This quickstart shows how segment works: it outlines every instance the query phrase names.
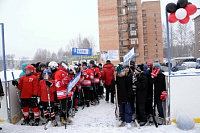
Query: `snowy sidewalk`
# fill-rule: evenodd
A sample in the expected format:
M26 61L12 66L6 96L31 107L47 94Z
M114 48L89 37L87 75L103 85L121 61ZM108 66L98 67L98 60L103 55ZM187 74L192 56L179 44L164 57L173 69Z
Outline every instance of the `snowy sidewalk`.
M29 126L13 125L9 123L3 122L5 123L0 123L0 127L3 127L3 129L0 133L36 133L40 132L45 133L65 133L95 133L132 133L130 132L139 133L187 133L185 132L192 133L200 133L200 125L196 124L195 128L189 131L183 131L177 128L176 124L173 124L169 126L160 126L156 129L155 126L151 126L141 127L141 129L137 129L137 127L133 124L131 130L127 130L127 128L125 127L121 127L117 128L116 125L116 121L114 112L115 110L115 105L110 103L107 103L103 100L101 100L99 105L95 106L92 106L88 108L86 107L82 110L80 107L79 110L75 117L71 120L73 120L73 125L68 125L66 130L64 127L65 126L51 127L47 130L44 130L44 126L37 126L39 127Z

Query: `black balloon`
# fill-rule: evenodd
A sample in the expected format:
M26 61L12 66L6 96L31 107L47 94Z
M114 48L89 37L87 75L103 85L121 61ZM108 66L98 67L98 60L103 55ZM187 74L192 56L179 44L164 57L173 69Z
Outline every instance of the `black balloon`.
M191 2L187 2L189 3L187 5L193 4Z
M188 0L178 0L177 5L178 8L185 8L187 6L188 2Z
M169 3L166 5L166 9L168 13L172 13L176 12L177 8L177 5L174 3Z

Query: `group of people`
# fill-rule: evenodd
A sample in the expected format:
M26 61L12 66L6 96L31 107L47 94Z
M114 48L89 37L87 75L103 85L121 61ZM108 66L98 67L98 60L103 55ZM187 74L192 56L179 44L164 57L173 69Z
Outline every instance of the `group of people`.
M163 73L162 72L161 67L159 63L154 63L149 62L145 64L141 64L135 65L135 61L130 61L130 65L125 65L127 66L120 65L117 67L117 71L115 81L113 85L117 85L117 93L119 109L119 118L120 116L119 126L125 126L125 122L129 130L131 127L131 122L137 120L140 126L144 126L148 121L149 125L150 123L154 123L156 122L156 124L162 125L164 121L164 114L163 112L162 101L166 100L167 94L165 82L165 77ZM155 112L154 107L157 106L158 114L159 114L157 123L155 119Z
M59 63L53 61L45 63L39 63L33 64L23 63L22 68L23 72L18 76L20 77L19 81L15 80L12 81L12 84L21 90L20 95L20 99L22 107L24 119L21 125L29 125L31 124L35 126L39 126L40 117L47 118L47 123L51 120L54 126L59 125L55 118L57 113L58 115L59 113L61 125L72 124L72 120L70 119L70 115L73 117L78 110L78 106L82 106L84 109L84 106L96 105L99 104L99 100L103 97L103 84L101 78L102 64L95 65L95 63L92 59L89 64L89 65L85 62L77 64L74 66L70 66L65 62L63 61ZM68 91L68 86L69 82L75 78L77 74L82 74L79 80L73 88L74 89ZM34 120L34 122L30 123L31 120Z
M30 121L33 120L35 121L31 124L38 127L40 118L46 118L47 122L51 120L54 126L59 125L55 118L57 113L60 118L61 125L72 124L72 121L69 116L73 116L78 111L78 107L87 107L99 104L100 99L104 98L104 87L106 91L105 98L106 102L117 103L119 115L120 120L119 122L119 126L124 126L127 122L127 128L131 129L131 121L136 120L139 122L140 126L144 126L148 122L153 122L153 114L154 116L152 101L157 107L159 115L158 124L163 124L163 120L164 116L163 112L162 103L166 98L167 96L165 84L165 77L162 73L159 63L151 63L136 65L134 61L130 61L129 65L124 66L119 64L116 69L109 59L103 66L100 62L97 66L92 59L89 64L85 62L80 63L70 67L65 61L58 63L54 61L43 63L32 64L24 63L22 65L23 72L20 75L19 81L13 79L12 84L21 90L20 97L24 119L21 125L30 125ZM79 80L73 88L73 89L68 92L68 83L75 78L77 74L82 74ZM115 102L115 97L117 98Z

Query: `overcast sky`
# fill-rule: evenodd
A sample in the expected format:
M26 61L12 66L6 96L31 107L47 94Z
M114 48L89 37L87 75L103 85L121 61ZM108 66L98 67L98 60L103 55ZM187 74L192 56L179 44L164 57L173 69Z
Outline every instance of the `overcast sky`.
M23 56L32 58L37 48L47 49L51 51L57 52L60 47L65 48L69 40L75 38L80 33L84 37L93 36L97 45L99 44L98 29L98 9L97 0L0 0L0 22L3 22L5 26L5 34L6 54L15 54L16 59ZM162 17L165 18L164 13L165 9L165 5L171 1L165 0L161 0ZM195 4L200 6L200 0L188 0ZM99 48L96 48L95 51L99 51Z

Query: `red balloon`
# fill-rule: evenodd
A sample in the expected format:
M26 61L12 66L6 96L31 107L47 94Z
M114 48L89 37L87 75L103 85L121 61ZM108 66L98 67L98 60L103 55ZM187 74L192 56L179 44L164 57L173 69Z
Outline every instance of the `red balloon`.
M179 20L179 21L181 24L185 24L189 22L190 18L188 14L183 20Z
M188 15L192 15L196 13L197 9L197 7L195 5L191 4L189 6L188 4L185 8L186 12L187 10Z
M178 21L178 20L175 15L175 11L174 13L172 13L168 16L168 20L170 23L174 23Z

